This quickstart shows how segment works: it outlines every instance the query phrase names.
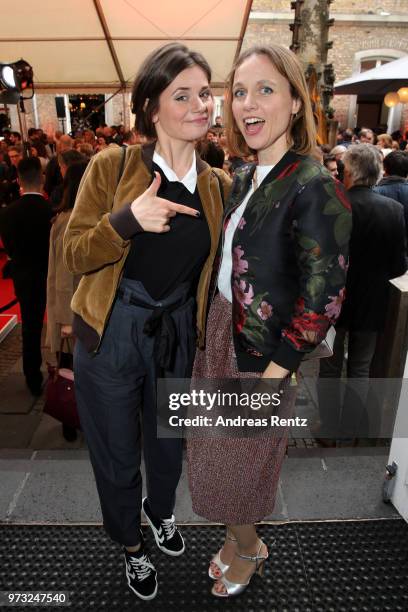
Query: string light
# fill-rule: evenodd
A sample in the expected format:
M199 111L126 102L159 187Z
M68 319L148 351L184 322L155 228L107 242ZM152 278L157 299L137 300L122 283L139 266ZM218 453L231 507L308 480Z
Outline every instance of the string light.
M394 107L400 103L400 99L398 93L396 92L390 92L385 96L384 100L384 104L388 107L390 108Z

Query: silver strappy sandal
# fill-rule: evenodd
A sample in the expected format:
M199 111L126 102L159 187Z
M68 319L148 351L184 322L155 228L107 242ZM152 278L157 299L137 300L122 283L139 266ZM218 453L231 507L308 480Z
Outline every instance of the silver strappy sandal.
M225 598L239 595L245 591L255 573L262 577L263 575L265 561L268 557L268 550L265 557L259 554L264 543L261 539L260 544L257 554L253 556L244 555L236 553L237 556L243 559L256 563L255 569L253 573L250 577L247 583L243 584L235 583L230 581L223 575L219 580L224 586L227 592L219 593L215 590L215 584L211 592L215 596Z
M214 580L219 580L222 576L228 569L231 566L222 562L220 556L221 548L211 560L208 572L209 577ZM220 571L221 575L217 576L213 573L211 564L214 563ZM228 534L227 534L225 538L233 542L237 542L237 540Z

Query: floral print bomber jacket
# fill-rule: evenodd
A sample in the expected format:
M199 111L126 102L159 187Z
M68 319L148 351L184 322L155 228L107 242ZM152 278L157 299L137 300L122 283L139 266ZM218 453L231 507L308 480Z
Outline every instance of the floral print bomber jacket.
M338 318L345 295L345 284L348 261L348 246L352 223L351 208L342 184L332 178L326 169L315 159L289 151L274 167L251 197L233 237L232 250L233 257L232 290L233 339L239 371L263 371L271 360L291 371L296 370L305 354L312 351L325 337L328 329ZM250 187L256 165L248 164L237 169L225 214L224 231L231 213L243 200Z

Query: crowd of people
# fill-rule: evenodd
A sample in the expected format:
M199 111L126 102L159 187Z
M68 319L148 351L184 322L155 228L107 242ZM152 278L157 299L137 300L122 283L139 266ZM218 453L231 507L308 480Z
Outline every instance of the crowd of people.
M295 398L288 392L291 376L324 339L330 324L337 328L333 357L321 360L320 377L341 376L345 338L348 334L348 376L368 379L378 337L385 325L389 280L407 271L408 169L407 141L401 133L387 134L366 128L339 131L336 146L317 145L314 119L304 75L295 54L278 45L248 49L235 62L229 81L225 118L213 117L210 68L204 57L175 42L153 51L140 68L133 87L132 108L137 118L134 131L114 126L49 137L40 129L30 128L26 144L19 133L5 130L0 145L0 235L11 262L11 272L22 315L24 375L32 394L42 394L41 331L47 306L47 345L61 358L61 339L75 336L74 368L77 404L97 484L106 532L124 548L128 585L141 599L152 599L157 594L157 572L147 552L139 526L142 508L161 551L174 557L183 554L186 545L172 515L182 462L182 440L157 437L156 386L158 378L255 378L259 386L273 380L272 389L283 391L281 410L290 416ZM206 519L226 524L225 540L208 567L216 598L241 594L268 558L268 547L258 536L254 524L272 512L287 439L287 430L283 434L250 439L188 440L189 479L194 510ZM321 401L321 422L337 418L335 429L347 440L354 434L345 399L335 414ZM147 497L142 500L140 465L142 433L147 476ZM75 431L64 429L65 438L74 439Z
M24 145L20 132L4 129L0 142L0 207L4 207L18 198L19 190L17 175L17 165L26 154L39 158L44 176L44 196L49 199L54 209L60 203L63 168L77 161L91 158L98 152L111 146L129 146L146 142L146 137L138 133L133 129L127 131L123 125L103 125L94 131L90 129L80 130L70 135L57 131L50 135L46 134L41 128L29 128L28 133L28 140ZM312 153L330 172L334 178L343 181L343 159L347 150L351 145L368 143L376 146L382 153L384 160L391 152L405 151L408 143L408 131L404 134L399 130L390 134L382 133L382 128L372 129L364 127L360 128L338 129L337 144L333 147L327 144L317 145ZM211 166L222 169L232 177L238 167L256 159L254 154L237 157L229 152L222 116L218 115L204 137L197 141L196 149L201 158ZM405 172L403 161L405 157L399 155L398 172ZM389 177L394 175L393 169L384 167L384 171ZM397 175L406 178L406 173Z

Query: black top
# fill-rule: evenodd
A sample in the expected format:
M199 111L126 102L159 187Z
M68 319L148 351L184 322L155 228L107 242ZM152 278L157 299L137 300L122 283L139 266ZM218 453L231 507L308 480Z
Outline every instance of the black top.
M379 331L383 329L387 312L390 279L403 275L407 269L406 257L405 228L403 209L401 204L376 192L365 186L354 186L347 192L352 208L352 231L350 243L350 262L346 285L346 298L337 324L358 331Z
M1 174L0 195L0 205L5 206L18 199L20 194L16 167L13 165L7 166L7 164L2 164Z
M124 277L142 282L145 288L154 300L162 299L174 291L181 283L188 282L194 283L198 278L204 263L208 256L211 244L209 230L197 188L193 194L180 182L169 182L158 165L153 164L153 170L161 173L161 184L157 195L173 202L185 205L200 211L201 216L197 218L183 214L178 214L170 220L170 231L165 233L144 232L136 234L131 241L131 247L124 267Z
M398 176L385 176L373 189L374 191L382 195L400 202L404 208L404 214L407 238L407 248L408 246L408 181L403 177Z
M0 232L6 252L12 258L13 275L29 277L33 274L41 274L47 271L48 263L49 239L52 213L46 200L39 194L26 194L0 212Z

